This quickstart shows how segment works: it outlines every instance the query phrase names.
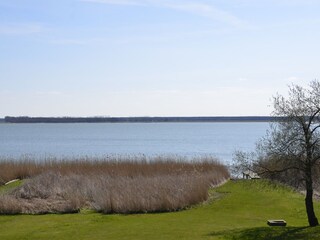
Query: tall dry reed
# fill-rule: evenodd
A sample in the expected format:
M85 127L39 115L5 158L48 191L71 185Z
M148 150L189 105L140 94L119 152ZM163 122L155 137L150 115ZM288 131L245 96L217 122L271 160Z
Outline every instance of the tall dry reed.
M44 213L59 213L76 212L83 208L88 208L105 213L128 213L174 211L205 201L208 196L208 190L210 186L218 184L230 177L226 168L212 159L196 159L198 161L184 162L168 158L160 158L140 161L131 159L126 159L110 159L96 159L92 160L84 159L60 161L51 159L46 161L0 161L0 178L6 181L15 178L28 178L23 185L4 195L0 196L0 213L4 214L25 213L37 214Z

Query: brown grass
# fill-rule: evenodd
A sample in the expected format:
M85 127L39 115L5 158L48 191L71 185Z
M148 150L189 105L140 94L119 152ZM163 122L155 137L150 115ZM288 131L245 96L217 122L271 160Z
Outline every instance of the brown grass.
M0 161L0 177L3 182L17 178L28 178L23 185L4 195L0 196L0 213L4 214L27 213L37 214L48 213L62 213L77 212L82 208L88 208L105 213L130 213L176 211L204 201L208 198L208 190L210 186L216 185L230 177L226 168L212 159L199 159L188 162L183 162L176 159L164 158L151 159L151 161L132 159L96 159L85 159L60 161L53 159L38 162L29 160L11 161Z

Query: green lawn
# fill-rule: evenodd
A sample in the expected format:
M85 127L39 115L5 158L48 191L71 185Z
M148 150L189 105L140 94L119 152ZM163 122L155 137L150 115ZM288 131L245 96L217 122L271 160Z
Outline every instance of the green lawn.
M85 211L78 214L54 215L44 215L32 216L28 215L6 216L0 216L0 239L99 239L247 239L251 240L262 239L320 239L320 227L312 228L308 227L304 205L304 197L287 188L261 180L255 181L230 181L226 184L210 192L210 201L206 203L185 211L169 213L126 215L106 215ZM266 219L286 219L288 227L267 227ZM317 203L315 209L320 219L320 204Z
M0 194L3 193L4 193L22 184L22 181L20 180L13 182L7 185L3 186L0 187Z

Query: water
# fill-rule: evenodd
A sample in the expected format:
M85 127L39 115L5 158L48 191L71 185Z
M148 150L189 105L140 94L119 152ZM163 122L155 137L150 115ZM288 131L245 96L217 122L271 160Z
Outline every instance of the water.
M19 157L26 154L38 157L50 156L61 157L93 156L118 155L139 155L143 154L148 156L159 155L176 155L192 157L196 156L209 155L217 157L223 162L229 163L232 159L232 156L235 150L240 150L249 151L254 150L255 142L265 134L269 124L267 123L258 123L247 122L243 123L120 123L116 124L112 123L86 123L56 124L0 124L0 156Z

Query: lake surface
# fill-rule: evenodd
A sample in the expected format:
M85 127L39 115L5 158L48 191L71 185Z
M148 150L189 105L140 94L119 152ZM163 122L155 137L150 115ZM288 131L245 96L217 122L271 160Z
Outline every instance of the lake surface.
M265 135L269 123L263 122L245 122L237 123L233 122L231 123L116 123L73 123L65 124L61 123L55 124L0 124L0 156L7 156L17 158L25 154L40 157L51 156L62 157L94 156L96 157L108 155L136 155L143 154L148 156L161 155L175 155L191 157L195 156L210 155L218 157L221 161L227 163L231 161L234 151L239 150L249 151L254 150L256 141Z

